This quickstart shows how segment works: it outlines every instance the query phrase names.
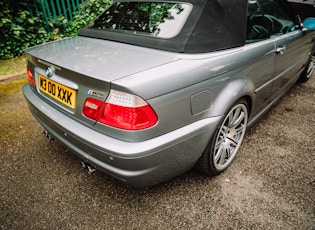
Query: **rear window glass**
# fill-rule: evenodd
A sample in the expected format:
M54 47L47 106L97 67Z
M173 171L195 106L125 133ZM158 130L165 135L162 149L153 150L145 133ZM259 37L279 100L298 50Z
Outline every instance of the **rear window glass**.
M90 28L100 30L105 30L133 34L138 34L162 38L171 38L176 36L180 32L188 17L192 9L192 5L185 3L147 2L117 2L110 7L97 19L88 27Z

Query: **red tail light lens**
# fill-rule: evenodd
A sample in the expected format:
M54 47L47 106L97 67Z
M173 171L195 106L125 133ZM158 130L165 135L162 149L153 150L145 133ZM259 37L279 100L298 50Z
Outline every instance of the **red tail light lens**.
M83 110L83 114L87 117L94 120L97 120L99 116L103 103L103 102L96 99L91 98L87 98L84 103Z
M88 117L101 123L114 127L127 130L139 130L143 129L148 128L156 124L158 119L153 109L144 100L137 96L129 94L114 90L111 91L105 103L95 99L89 98L85 101L83 110L83 114Z
M129 130L139 130L143 129L148 128L156 124L157 120L158 120L156 115L151 106L146 103L143 99L135 95L129 94L114 90L111 90L109 95L101 112L100 117L98 121L107 125L122 129Z
M28 65L27 67L27 78L29 82L32 86L35 86L35 82L32 70Z
M147 128L153 126L157 121L156 115L150 106L146 105L138 107L128 107L107 103L106 102L103 110L99 119L99 122L115 127L128 130L139 130Z

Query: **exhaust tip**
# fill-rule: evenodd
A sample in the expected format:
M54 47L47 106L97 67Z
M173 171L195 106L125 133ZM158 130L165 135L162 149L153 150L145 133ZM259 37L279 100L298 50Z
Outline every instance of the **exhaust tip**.
M86 169L87 170L89 174L91 174L96 171L96 168L87 161L85 160L83 161L81 161L80 164L82 168L82 169Z
M50 141L54 140L54 138L48 131L44 130L43 133L48 139Z

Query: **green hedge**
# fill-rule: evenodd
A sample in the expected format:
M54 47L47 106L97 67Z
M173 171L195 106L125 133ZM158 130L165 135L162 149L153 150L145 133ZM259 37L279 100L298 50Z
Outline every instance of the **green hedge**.
M2 0L0 3L0 28L0 59L7 59L22 55L25 48L64 37L75 36L81 28L94 19L111 3L111 0L89 0L87 4L82 8L82 12L74 16L74 20L70 22L63 18L60 19L64 22L60 27L55 29L53 25L46 25L41 11L40 10L38 0L28 0L20 1ZM35 6L37 2L37 8Z

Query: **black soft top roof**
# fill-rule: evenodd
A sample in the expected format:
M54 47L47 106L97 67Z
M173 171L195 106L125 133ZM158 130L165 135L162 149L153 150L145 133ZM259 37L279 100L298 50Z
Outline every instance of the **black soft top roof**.
M122 33L106 30L99 30L87 27L84 28L80 31L79 36L83 36L109 40L116 41L147 47L164 50L185 53L199 53L215 51L244 45L245 43L246 32L247 0L182 0L178 2L185 2L193 4L193 8L184 26L178 35L172 38L167 39L126 33ZM120 1L113 1L116 2L147 2L150 0L122 0Z

